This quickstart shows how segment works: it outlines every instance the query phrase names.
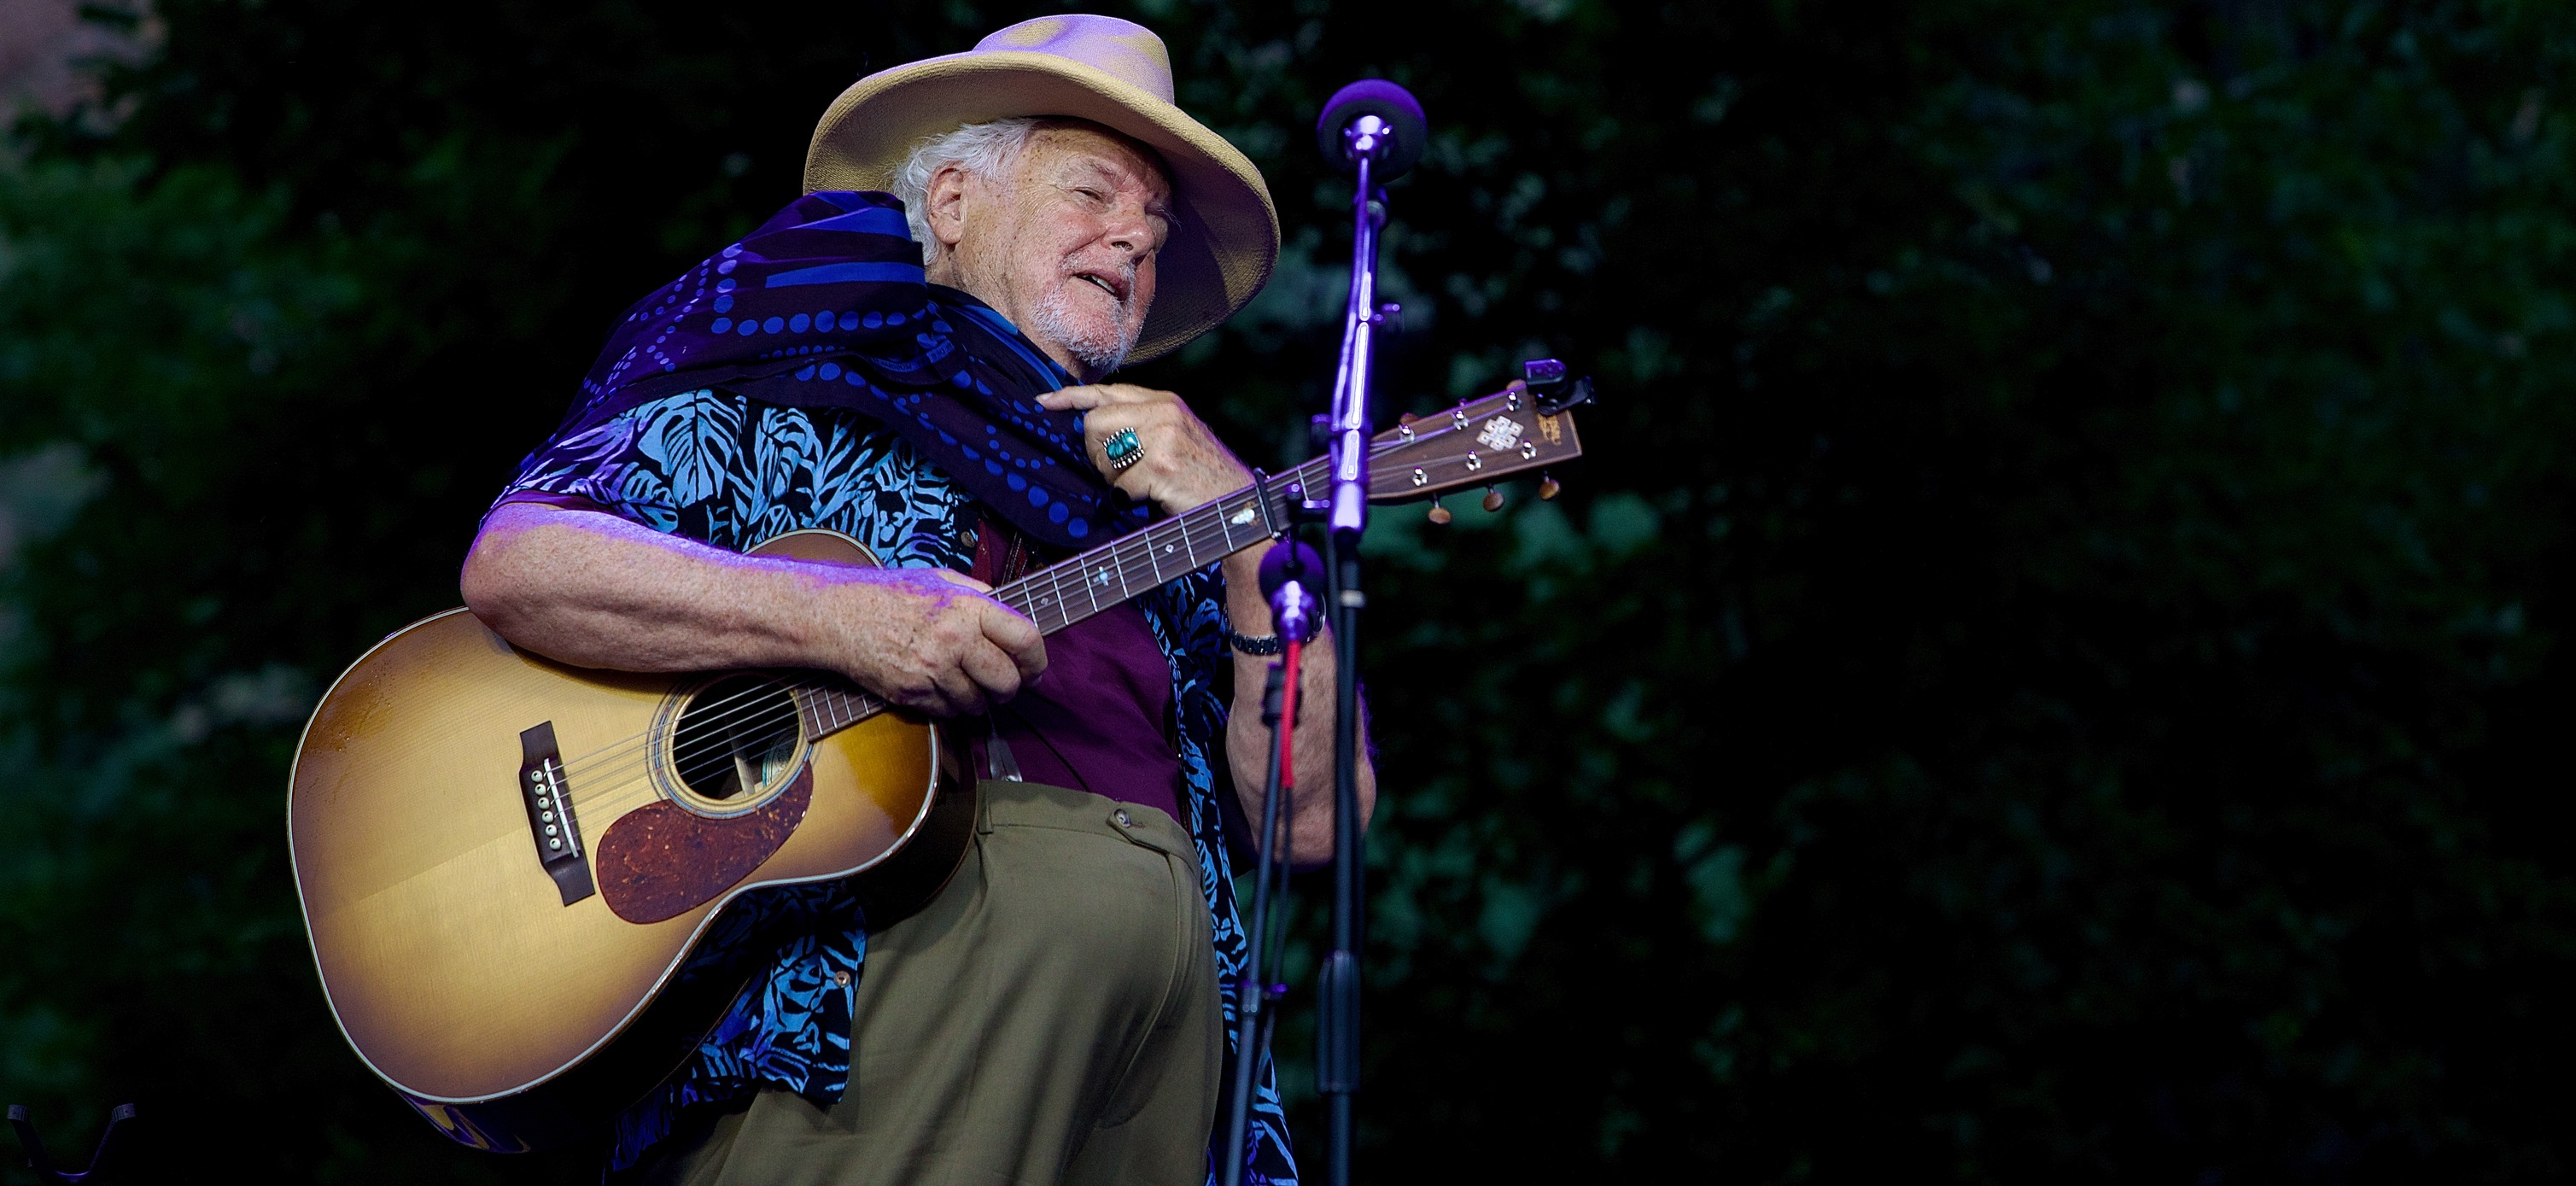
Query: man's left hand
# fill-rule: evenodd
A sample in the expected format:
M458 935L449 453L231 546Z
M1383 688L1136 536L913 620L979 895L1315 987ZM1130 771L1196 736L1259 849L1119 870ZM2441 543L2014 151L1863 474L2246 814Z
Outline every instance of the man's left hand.
M1149 501L1171 514L1191 509L1250 484L1252 475L1174 393L1115 383L1073 387L1041 395L1038 400L1049 409L1083 411L1087 451L1102 474L1117 488L1139 502ZM1142 455L1121 472L1109 463L1105 443L1123 430L1133 430Z

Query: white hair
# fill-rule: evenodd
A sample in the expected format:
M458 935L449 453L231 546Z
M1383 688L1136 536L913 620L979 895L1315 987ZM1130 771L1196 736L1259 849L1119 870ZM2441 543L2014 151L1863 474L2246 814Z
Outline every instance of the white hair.
M891 179L890 191L903 203L913 238L929 252L935 244L926 224L927 187L938 170L953 163L990 183L1002 183L1042 122L1038 117L1016 117L960 126L950 131L925 136L915 144Z

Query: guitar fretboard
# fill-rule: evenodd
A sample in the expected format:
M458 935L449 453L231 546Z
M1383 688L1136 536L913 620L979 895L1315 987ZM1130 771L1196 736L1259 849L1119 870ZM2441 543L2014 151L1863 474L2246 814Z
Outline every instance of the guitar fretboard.
M1272 525L1289 523L1289 488L1314 488L1329 477L1328 460L1318 458L1267 479L1261 486L1272 502L1265 516L1255 487L1250 486L994 589L994 598L1029 618L1044 633L1051 634L1162 586L1167 582L1271 537ZM808 734L816 739L850 727L891 707L874 694L837 682L805 689Z

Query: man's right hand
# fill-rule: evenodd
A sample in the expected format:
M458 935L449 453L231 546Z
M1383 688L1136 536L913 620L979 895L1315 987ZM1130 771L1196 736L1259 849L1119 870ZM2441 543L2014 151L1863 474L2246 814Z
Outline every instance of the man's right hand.
M946 569L877 569L833 586L834 595L825 599L834 633L826 638L839 657L828 665L899 706L940 717L979 714L1010 699L1047 667L1043 638L1035 624L987 596L991 586Z

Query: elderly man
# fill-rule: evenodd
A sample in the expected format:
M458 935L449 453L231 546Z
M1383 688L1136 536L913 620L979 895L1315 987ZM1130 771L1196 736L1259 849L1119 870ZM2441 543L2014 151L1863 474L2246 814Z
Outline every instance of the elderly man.
M1274 1181L1295 1176L1265 1066L1250 1150L1210 1150L1234 973L1247 956L1232 897L1223 795L1257 811L1266 751L1257 706L1273 629L1249 551L1043 639L1033 624L982 593L1020 571L1248 485L1250 473L1174 394L1098 381L1130 359L1169 351L1242 307L1276 258L1277 224L1257 170L1175 106L1161 41L1126 21L1066 15L1015 25L960 53L863 78L825 114L809 158L807 197L629 310L558 435L534 452L486 520L462 574L472 610L513 643L573 664L641 672L795 666L837 672L905 707L945 720L979 765L980 825L958 871L934 900L906 918L870 918L840 885L776 893L737 909L703 960L733 959L756 973L694 1058L619 1120L611 1168L669 1182L1199 1182L1227 1155ZM1302 863L1330 853L1329 713L1301 721L1289 850ZM848 534L888 566L864 571L743 555L771 535L816 527ZM1330 649L1309 648L1305 697L1330 695ZM1217 687L1231 645L1232 712Z

